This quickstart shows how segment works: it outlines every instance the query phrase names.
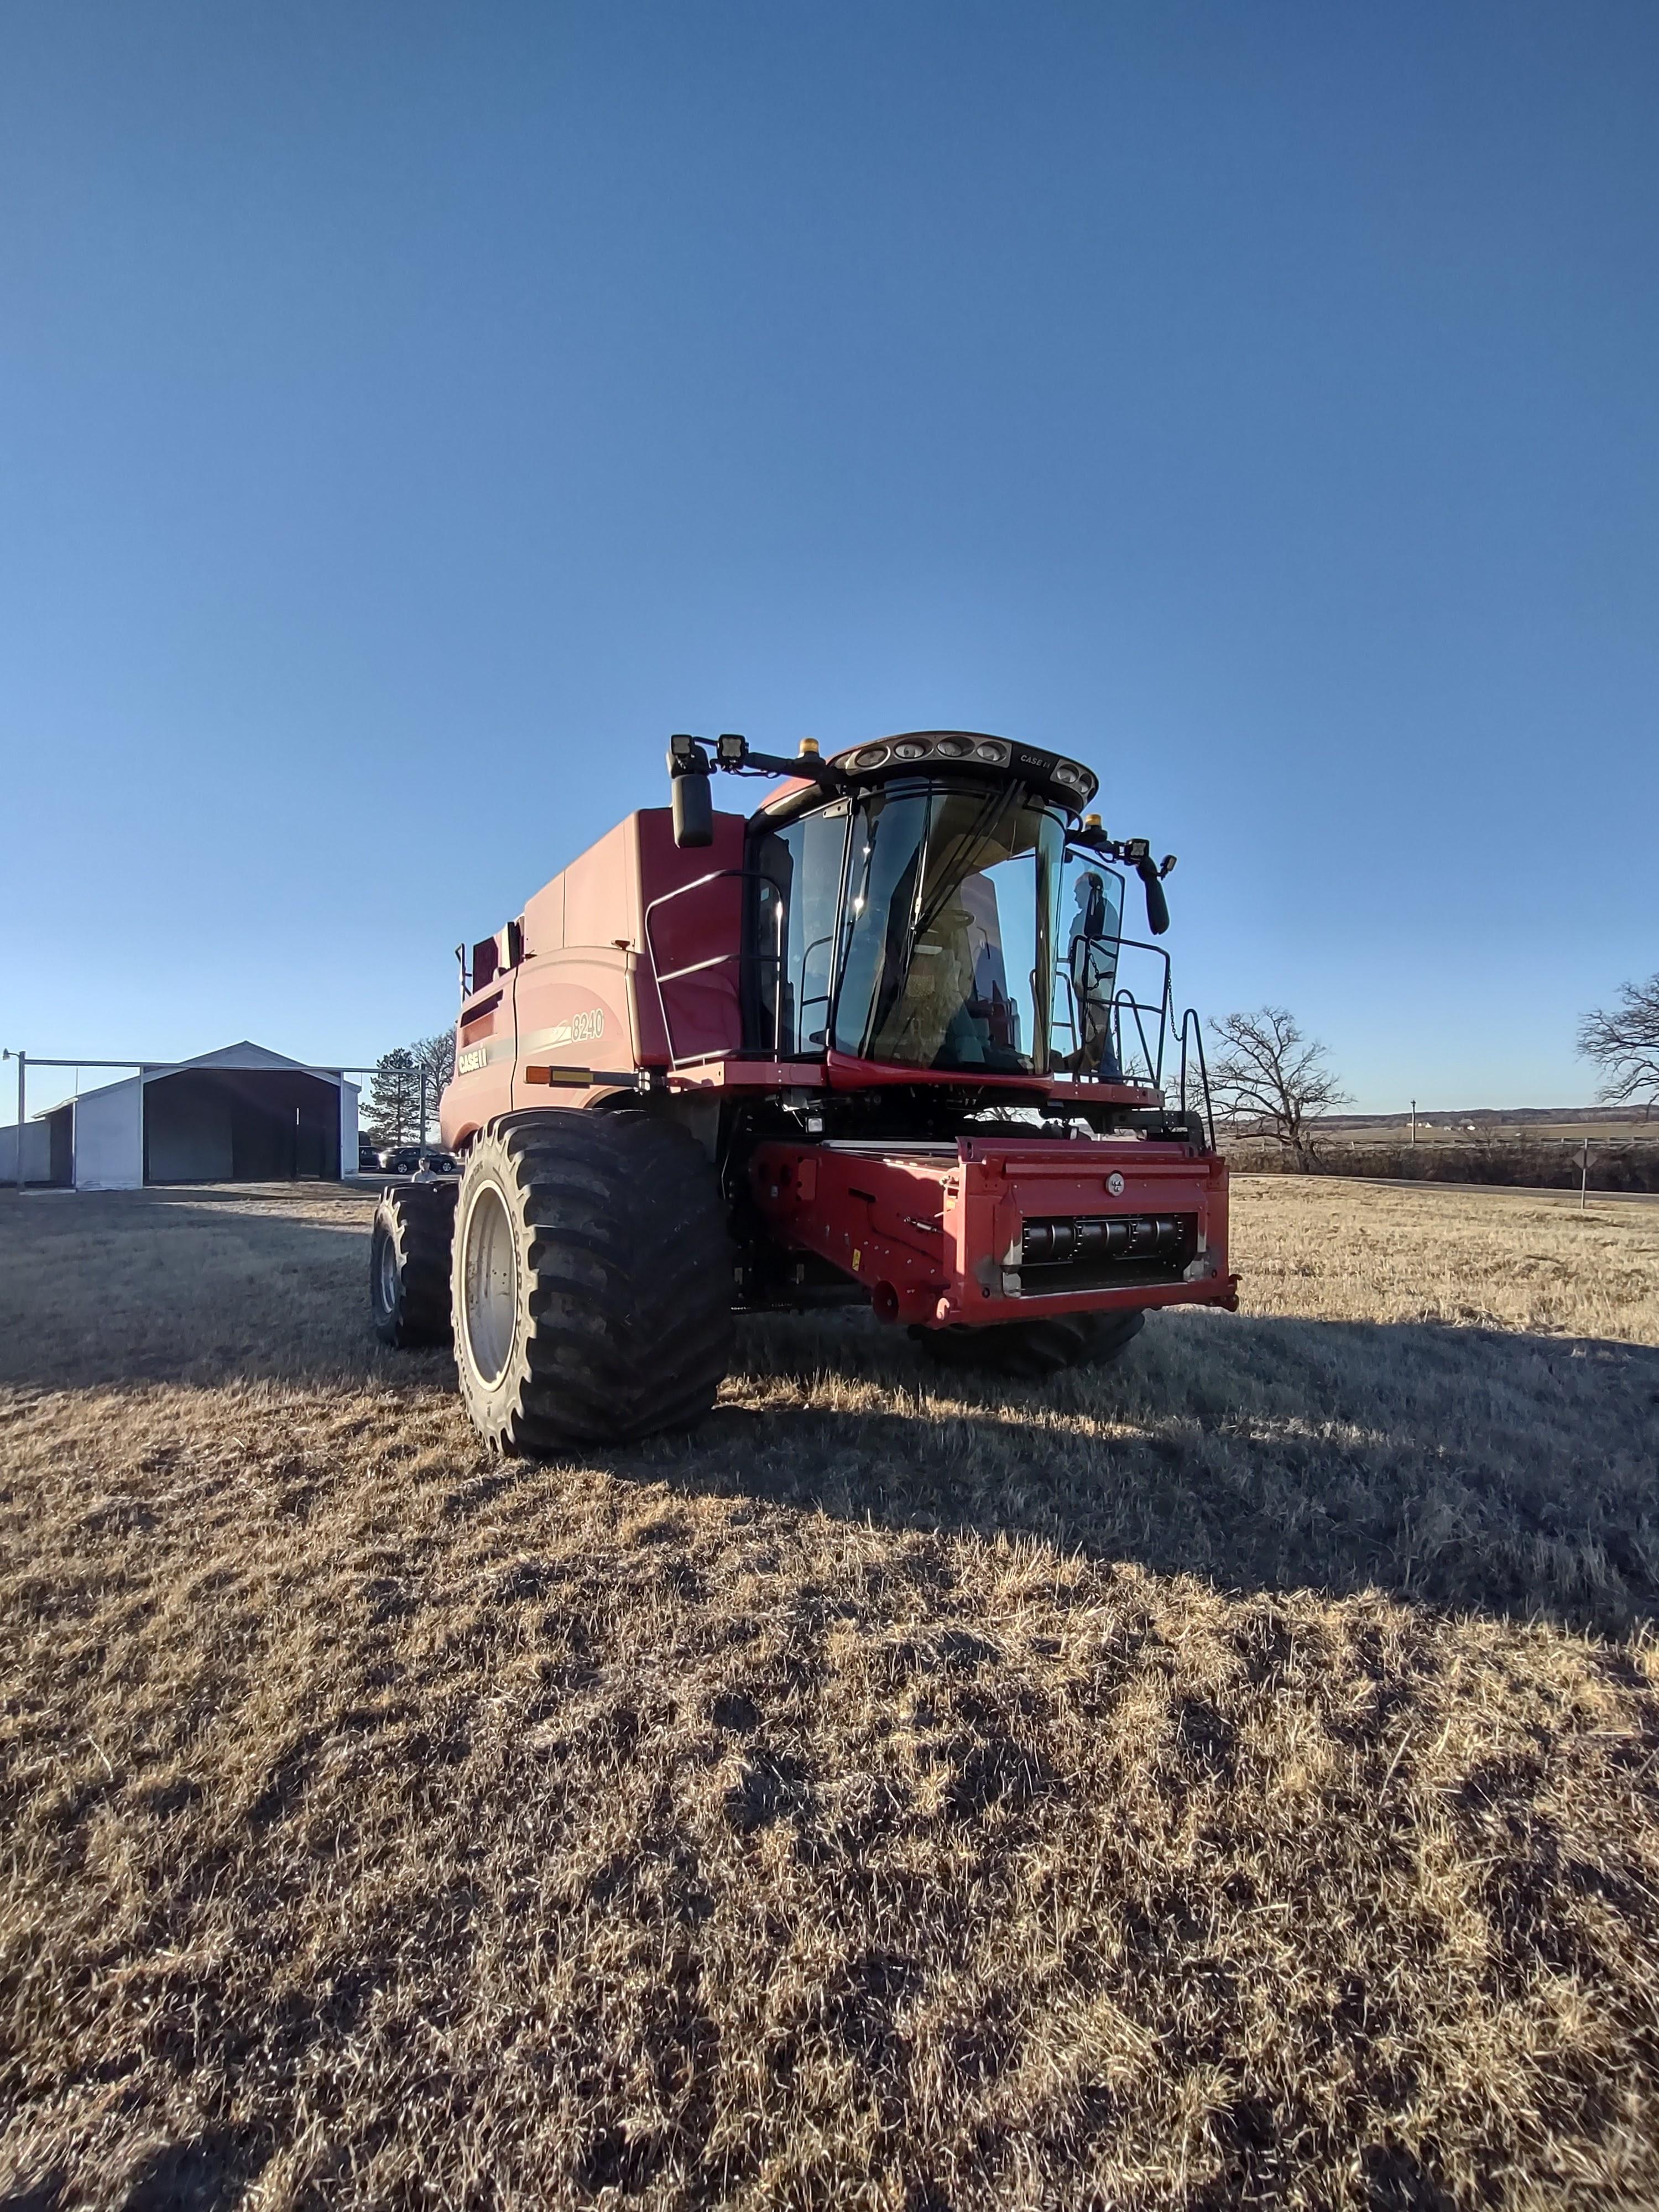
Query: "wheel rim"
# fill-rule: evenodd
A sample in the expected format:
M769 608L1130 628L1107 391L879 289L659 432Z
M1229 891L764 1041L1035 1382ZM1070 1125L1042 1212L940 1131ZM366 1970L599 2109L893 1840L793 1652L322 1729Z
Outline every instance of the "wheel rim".
M378 1275L379 1298L382 1312L389 1315L396 1311L398 1292L398 1262L395 1240L390 1234L385 1234L381 1241Z
M477 1192L468 1213L463 1257L464 1313L468 1357L480 1380L489 1387L497 1383L505 1371L513 1345L517 1319L517 1265L512 1225L501 1193L487 1183Z

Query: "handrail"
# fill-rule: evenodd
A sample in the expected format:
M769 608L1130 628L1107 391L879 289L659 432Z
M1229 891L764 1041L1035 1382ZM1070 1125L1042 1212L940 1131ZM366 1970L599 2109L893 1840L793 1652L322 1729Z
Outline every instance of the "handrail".
M833 958L830 969L830 987L823 991L801 994L794 1006L797 1032L804 1031L805 1009L813 1004L824 1003L826 1012L823 1040L826 1049L830 1047L830 1015L833 1010L835 975ZM803 986L807 979L809 960L820 945L835 946L838 933L833 928L806 943L800 954L800 979ZM776 1056L781 1059L781 1010L785 988L781 940L777 994L778 1014L775 1025L778 1036ZM798 1033L794 1041L794 1050L800 1050L804 1037ZM787 910L783 902L780 901L780 916Z
M1153 1088L1163 1088L1163 1065L1169 1027L1173 1017L1172 974L1170 956L1164 948L1139 941L1119 939L1120 953L1123 946L1152 952L1164 963L1163 990L1158 1002L1140 1000L1131 989L1115 992L1109 1011L1120 1067L1122 1061L1121 1010L1127 1006L1133 1018L1144 1062ZM1158 1045L1155 1054L1149 1044L1142 1014L1157 1018Z
M1077 996L1074 984L1067 969L1062 968L1059 972L1065 983L1069 1009L1064 1015L1056 1015L1051 1009L1050 1020L1050 1067L1057 1057L1054 1050L1054 1033L1062 1025L1068 1030L1073 1041L1072 1057L1075 1060L1081 1054L1082 1045L1077 1015ZM1079 1070L1074 1072L1074 1079L1083 1079Z
M1169 1030L1176 1025L1170 958L1164 947L1122 938L1101 942L1153 953L1164 962L1164 988L1161 1003L1139 1000L1130 989L1115 992L1105 1008L1121 1080L1133 1080L1122 1064L1122 1012L1127 1009L1139 1038L1144 1062L1153 1087L1162 1090L1164 1061ZM1201 1096L1203 1123L1212 1152L1216 1146L1214 1112L1200 1014L1191 1006L1182 1014L1178 1024L1180 1109L1183 1116L1196 1111ZM1073 1060L1081 1058L1085 1032L1075 981L1067 963L1056 970L1065 985L1065 1000L1050 1018L1054 1030L1068 1030L1073 1040ZM1158 1016L1158 1042L1156 1054L1150 1049L1144 1017ZM1097 1069L1085 1073L1079 1067L1073 1077L1078 1081L1101 1080Z
M1121 1011L1126 1006L1132 1013L1139 1042L1143 1061L1153 1088L1161 1088L1164 1035L1160 1018L1158 1050L1155 1056L1148 1044L1141 1013L1163 1013L1163 1006L1137 1000L1128 993L1118 993L1113 997L1109 1012L1119 1068L1123 1067Z
M1183 1115L1188 1112L1188 1031L1190 1024L1194 1042L1197 1066L1202 1088L1205 1121L1210 1150L1214 1152L1216 1145L1213 1110L1202 1035L1202 1024L1196 1009L1189 1006L1182 1016L1180 1041L1181 1056L1181 1106Z
M1115 1055L1121 1070L1121 1008L1128 1007L1139 1040L1142 1056L1151 1087L1161 1089L1167 1036L1174 1018L1172 971L1170 952L1160 945L1121 937L1098 939L1099 944L1115 945L1120 959L1123 950L1148 952L1163 963L1163 990L1158 1001L1140 1000L1131 990L1116 991L1103 1004ZM1057 969L1065 983L1069 1011L1051 1019L1052 1028L1065 1027L1072 1034L1074 1060L1081 1055L1087 1030L1081 1017L1076 985L1068 962ZM1143 1015L1157 1017L1158 1042L1155 1052L1149 1042ZM1102 1080L1097 1070L1078 1071L1075 1080ZM1118 960L1113 961L1113 974L1117 972Z

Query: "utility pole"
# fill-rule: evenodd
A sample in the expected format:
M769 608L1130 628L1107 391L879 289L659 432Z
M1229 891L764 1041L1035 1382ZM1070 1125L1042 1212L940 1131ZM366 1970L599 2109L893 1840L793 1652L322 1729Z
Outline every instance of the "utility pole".
M1588 1170L1589 1139L1587 1134L1583 1139L1581 1165L1581 1212L1587 1211Z
M1414 1147L1416 1141L1416 1102L1414 1098L1411 1101L1410 1144Z
M16 1185L21 1200L24 1188L24 1166L23 1155L27 1054L20 1049L15 1055L7 1051L3 1057L15 1057L17 1063L16 1151L15 1156Z

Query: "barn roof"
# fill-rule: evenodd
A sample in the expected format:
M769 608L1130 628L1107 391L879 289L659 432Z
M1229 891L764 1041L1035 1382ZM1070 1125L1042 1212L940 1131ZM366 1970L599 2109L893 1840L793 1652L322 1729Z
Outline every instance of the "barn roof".
M135 1073L78 1093L76 1101L64 1099L58 1107L38 1109L31 1118L40 1119L66 1105L91 1099L187 1071L267 1072L298 1072L318 1076L345 1088L357 1089L338 1069L299 1061L246 1039L177 1062L146 1062L135 1066Z
M301 1062L246 1039L177 1063L145 1065L144 1074L175 1073L186 1069L268 1070L286 1070L337 1076L340 1071Z

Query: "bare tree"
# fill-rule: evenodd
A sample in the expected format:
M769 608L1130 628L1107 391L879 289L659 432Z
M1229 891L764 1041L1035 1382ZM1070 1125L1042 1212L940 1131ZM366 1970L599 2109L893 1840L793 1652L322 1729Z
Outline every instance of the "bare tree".
M453 1030L446 1030L415 1042L409 1048L416 1074L417 1089L424 1077L424 1098L428 1119L435 1118L440 1096L453 1074L455 1042ZM425 1144L428 1132L423 1127L420 1133L420 1142Z
M1287 1009L1269 1006L1231 1014L1209 1025L1220 1047L1209 1068L1210 1088L1218 1115L1237 1133L1273 1139L1292 1157L1298 1170L1305 1172L1316 1164L1318 1124L1324 1115L1351 1102L1328 1065L1324 1045L1305 1037Z
M1577 1037L1578 1051L1602 1070L1597 1097L1607 1103L1641 1103L1649 1115L1659 1102L1659 975L1658 972L1644 983L1626 983L1620 988L1614 1010L1595 1010L1581 1019Z

